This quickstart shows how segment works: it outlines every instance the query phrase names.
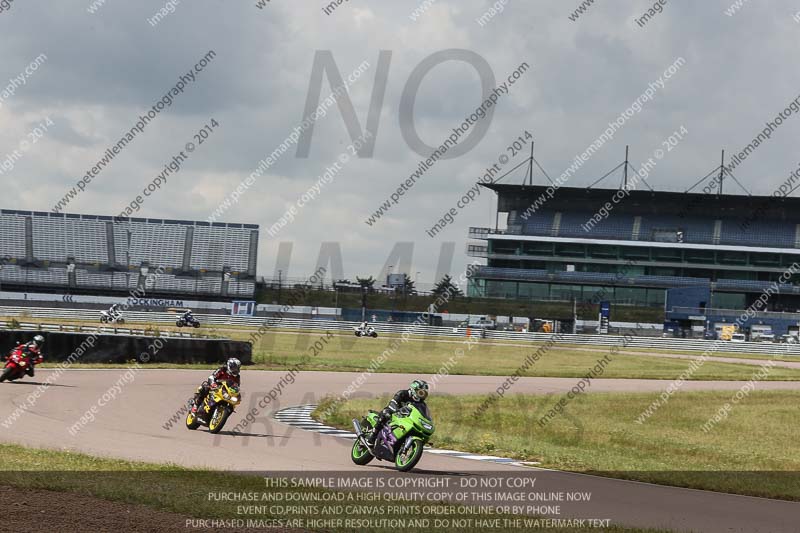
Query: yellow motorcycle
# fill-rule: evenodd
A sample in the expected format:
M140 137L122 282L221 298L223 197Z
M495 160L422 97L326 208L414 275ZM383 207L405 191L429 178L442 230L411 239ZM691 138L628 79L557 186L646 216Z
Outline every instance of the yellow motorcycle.
M191 408L194 404L192 398L189 403L189 412L186 418L186 427L191 430L195 430L201 425L209 427L209 433L219 433L230 415L241 402L241 394L238 387L230 382L222 382L217 386L209 391L196 413L191 413Z

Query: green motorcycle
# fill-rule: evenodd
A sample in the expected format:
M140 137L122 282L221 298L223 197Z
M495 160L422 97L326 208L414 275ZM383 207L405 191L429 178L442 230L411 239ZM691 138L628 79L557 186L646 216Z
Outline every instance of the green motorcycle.
M351 456L352 461L358 465L366 465L374 458L386 461L394 462L397 469L402 472L410 471L418 462L422 455L424 447L434 432L434 426L427 405L421 402L414 402L406 405L392 415L391 420L385 424L379 433L372 448L367 445L367 438L377 424L380 416L379 412L371 410L361 422L353 418L353 425L357 438L352 447Z

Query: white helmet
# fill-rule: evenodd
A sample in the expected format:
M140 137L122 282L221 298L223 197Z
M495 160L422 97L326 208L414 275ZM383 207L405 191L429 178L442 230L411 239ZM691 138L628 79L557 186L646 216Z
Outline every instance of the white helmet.
M241 363L239 359L233 358L229 358L226 363L227 372L234 376L238 376L240 372Z

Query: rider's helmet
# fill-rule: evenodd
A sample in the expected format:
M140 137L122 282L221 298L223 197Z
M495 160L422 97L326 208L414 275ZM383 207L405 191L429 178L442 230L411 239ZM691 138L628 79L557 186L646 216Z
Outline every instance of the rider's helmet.
M226 368L229 373L234 376L238 376L240 372L241 363L239 359L233 358L229 358L226 363Z
M409 393L414 401L423 401L427 398L429 390L429 386L425 381L421 380L413 380L409 388Z
M37 346L37 347L41 347L44 344L45 340L43 336L41 335L38 335L34 336L33 341Z

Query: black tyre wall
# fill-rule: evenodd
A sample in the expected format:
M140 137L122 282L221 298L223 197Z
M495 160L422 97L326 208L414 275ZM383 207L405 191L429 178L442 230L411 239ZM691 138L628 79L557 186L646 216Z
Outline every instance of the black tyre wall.
M141 360L141 355L146 352L150 362L189 363L200 363L217 364L231 357L237 357L245 364L252 364L252 347L248 342L219 339L201 339L179 338L159 339L152 337L124 335L48 332L30 331L0 330L0 349L9 350L17 343L30 341L36 333L45 336L44 354L46 362L66 361L74 353L73 362L114 363L124 363L131 360ZM162 347L154 354L159 343Z

